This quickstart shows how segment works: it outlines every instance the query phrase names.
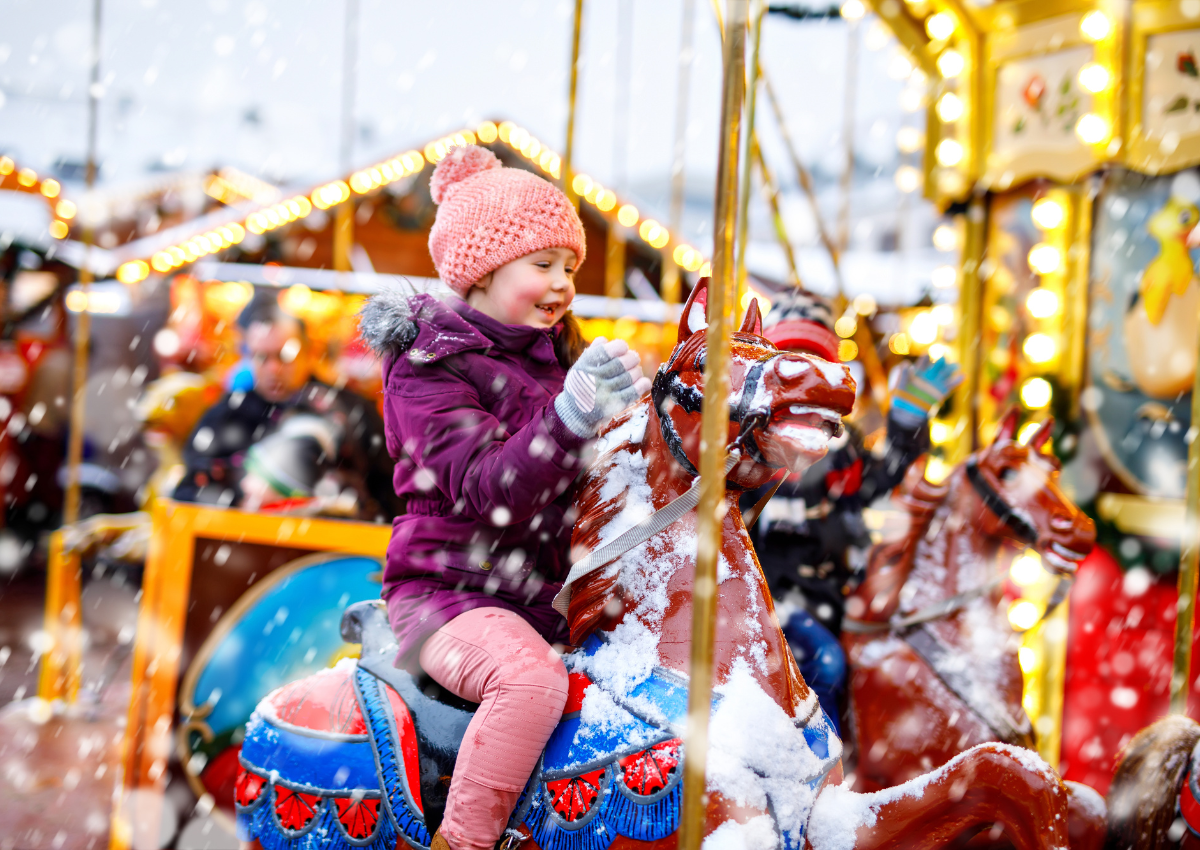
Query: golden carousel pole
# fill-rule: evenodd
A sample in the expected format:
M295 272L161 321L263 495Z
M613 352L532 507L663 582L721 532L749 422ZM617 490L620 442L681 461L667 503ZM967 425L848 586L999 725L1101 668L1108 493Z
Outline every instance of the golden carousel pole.
M343 63L341 115L341 134L339 150L339 166L343 176L350 173L354 140L355 106L359 0L346 0ZM350 257L354 240L355 203L352 196L336 207L333 237L333 267L335 271L351 271L352 265Z
M1170 711L1174 714L1186 715L1189 690L1193 634L1200 562L1200 439L1191 439L1188 450L1188 459L1185 521L1181 545L1180 566L1178 580L1178 603L1174 645L1174 664L1170 687ZM1191 418L1193 430L1200 422L1200 368L1197 368L1193 385Z
M571 202L577 206L579 200L573 185L573 161L577 104L578 76L580 56L582 19L584 12L584 0L575 0L574 17L568 99L568 112L565 147L562 168L563 188Z
M745 132L742 137L742 147L740 151L741 167L737 221L734 311L735 314L747 289L746 253L748 232L749 204L752 184L752 171L755 160L753 153L757 152L761 161L761 153L758 149L755 118L759 72L759 55L764 16L766 12L765 3L760 0L754 0L754 8L751 14L752 46L747 72L745 115ZM789 258L796 272L794 259L788 249Z
M686 135L693 54L693 38L695 14L695 0L684 0L678 76L669 219L669 229L672 234L680 234L682 227L686 185L685 168ZM680 268L671 256L664 254L661 293L663 299L669 306L664 325L668 327L673 320L674 312L669 309L681 301L681 281ZM664 332L662 342L662 360L666 359L675 345L675 340Z
M730 336L727 322L733 285L734 245L740 136L745 86L745 47L749 0L728 0L728 23L723 44L723 80L721 130L715 199L713 272L708 291L707 313L705 387L701 430L700 487L696 570L693 591L693 612L687 732L688 758L684 762L683 806L678 847L682 850L701 850L706 824L706 763L711 706L717 591L716 575L724 513L726 447L728 418Z

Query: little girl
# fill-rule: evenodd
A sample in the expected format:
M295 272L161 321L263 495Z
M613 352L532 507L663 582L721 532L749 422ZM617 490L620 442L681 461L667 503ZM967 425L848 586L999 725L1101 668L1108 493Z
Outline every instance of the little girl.
M567 695L567 673L551 643L566 639L565 624L550 605L569 567L567 556L572 524L570 485L581 470L581 450L604 422L650 388L627 344L598 339L583 352L578 326L568 310L575 293L573 278L585 255L585 234L575 209L559 189L529 172L505 167L486 149L470 146L456 148L434 171L430 188L438 209L429 248L440 278L459 298L376 296L363 311L362 335L383 357L387 449L398 460L394 478L397 494L407 499L407 512L396 519L388 551L383 594L399 645L398 665L418 663L441 686L480 707L469 726L457 762L443 821L431 850L492 850L551 733L559 721Z

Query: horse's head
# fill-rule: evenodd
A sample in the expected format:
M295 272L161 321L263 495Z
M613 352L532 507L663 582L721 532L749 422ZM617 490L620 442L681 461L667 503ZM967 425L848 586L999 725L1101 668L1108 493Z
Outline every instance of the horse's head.
M855 397L855 384L846 366L806 353L779 350L761 335L762 323L757 303L752 301L739 330L732 336L728 441L738 440L744 457L728 478L731 485L745 489L760 486L780 467L799 472L826 454L830 440L841 432L841 417L851 412ZM663 436L677 464L695 475L699 465L701 413L706 352L705 317L708 288L704 279L693 289L680 318L678 343L667 363L660 367L654 382L652 397L661 422Z
M1053 419L1046 419L1025 446L1016 441L1017 412L1013 409L1003 418L995 441L967 460L965 472L967 479L985 507L979 520L983 532L1037 549L1048 567L1059 573L1074 573L1079 561L1089 554L1095 541L1094 522L1077 507L1059 486L1060 464L1056 457L1042 451L1051 434Z

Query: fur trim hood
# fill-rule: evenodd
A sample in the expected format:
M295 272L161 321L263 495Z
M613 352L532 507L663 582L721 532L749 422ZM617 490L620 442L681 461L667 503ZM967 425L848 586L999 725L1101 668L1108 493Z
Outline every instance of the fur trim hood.
M389 286L370 297L359 312L359 329L363 340L378 357L382 358L387 355L398 356L410 348L417 335L418 327L414 319L409 301L411 294L399 286Z

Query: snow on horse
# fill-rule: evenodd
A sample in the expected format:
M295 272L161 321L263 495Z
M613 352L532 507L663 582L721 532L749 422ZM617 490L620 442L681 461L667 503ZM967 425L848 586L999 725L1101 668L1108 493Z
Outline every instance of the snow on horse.
M1033 749L1035 735L1022 704L1022 679L1014 634L1001 607L1003 589L1002 550L1016 546L1036 548L1051 571L1069 577L1095 543L1095 524L1058 488L1058 460L1042 452L1054 420L1044 422L1025 446L1015 441L1016 411L1003 418L995 442L961 464L941 486L929 484L914 465L914 481L898 499L909 509L910 526L902 539L875 547L870 553L865 580L848 600L843 639L851 669L848 711L854 737L852 758L856 789L870 791L898 785L943 764L974 745L997 741ZM1088 787L1067 782L1071 797L1071 834L1099 836L1105 825L1100 797Z
M841 745L787 649L737 505L739 492L761 485L781 468L801 469L822 455L855 397L847 368L809 355L778 351L762 337L757 307L753 304L732 344L729 436L732 447L719 562L714 694L708 761L707 833L715 846L831 850L890 846L947 847L982 826L1000 825L1017 850L1066 847L1066 791L1051 769L1030 752L1003 744L986 744L899 788L858 795L841 785ZM504 844L538 850L673 849L680 812L692 591L696 554L696 515L689 513L569 583L555 602L567 613L576 649L564 659L571 677L568 704L512 817ZM348 610L342 624L345 639L363 643L362 657L279 689L262 701L246 729L236 798L240 837L267 848L427 846L441 819L454 760L471 711L426 695L411 674L391 666L395 648L380 604L362 603ZM671 501L687 495L697 476L705 346L704 315L707 285L699 284L684 307L676 349L656 377L653 390L606 428L576 501L580 517L572 542L577 563L658 517Z

